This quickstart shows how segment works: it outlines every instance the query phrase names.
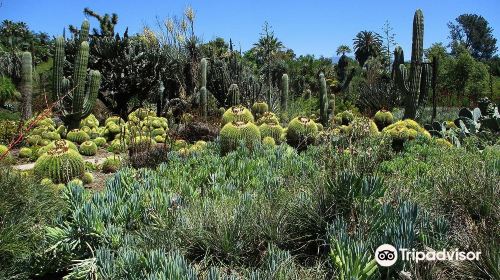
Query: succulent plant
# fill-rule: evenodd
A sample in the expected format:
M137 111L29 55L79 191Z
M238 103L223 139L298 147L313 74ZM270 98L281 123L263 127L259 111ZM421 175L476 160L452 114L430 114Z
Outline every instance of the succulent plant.
M266 112L257 120L256 124L259 125L266 123L269 124L279 124L279 119L274 113L270 112Z
M74 129L67 133L66 138L67 140L80 144L86 141L90 140L90 136L84 131L78 129Z
M97 146L93 141L89 140L82 143L79 148L80 154L87 156L92 156L96 154L97 152Z
M202 116L206 119L208 115L208 93L206 88L204 87L203 86L200 90L200 104Z
M189 146L187 141L183 139L179 139L175 140L173 144L173 148L174 150L178 150L184 148L188 148L188 146Z
M34 170L35 175L40 178L50 178L55 183L66 183L75 178L81 177L84 173L84 162L80 154L76 151L67 147L64 142L61 140L55 142L55 147L49 150L40 156L35 163Z
M83 184L91 184L94 180L94 178L92 174L93 173L87 172L86 171L82 177L82 180Z
M28 158L32 157L33 153L32 149L31 149L27 147L22 147L19 151L19 157L22 158ZM0 153L1 155L1 151Z
M38 157L39 156L40 156L48 151L57 147L66 147L73 150L78 151L78 147L72 142L67 140L55 140L57 141L53 141L42 147L37 150Z
M328 119L328 104L329 106L328 97L326 84L326 80L325 77L323 73L320 73L319 77L320 87L320 94L319 98L320 102L320 117L321 123L325 126L327 125Z
M13 160L13 158L7 146L3 145L0 145L0 157L2 160L3 161L9 162Z
M390 136L393 140L393 147L397 150L401 149L404 142L408 140L413 140L419 135L430 139L431 137L430 133L419 125L418 123L410 119L399 121L384 128L382 132Z
M264 123L259 126L259 128L262 139L267 138L265 137L270 137L274 139L275 143L279 144L282 140L284 135L283 134L283 129L279 124L275 124L271 123L270 124Z
M108 151L113 153L118 154L126 151L128 147L127 143L119 139L115 139L111 141L107 149L108 149Z
M394 118L391 112L386 110L382 110L384 109L377 111L374 117L374 121L380 131L381 130L383 129L394 122Z
M413 24L412 50L411 59L411 63L409 73L404 64L404 55L402 47L397 47L394 52L394 56L393 71L395 80L403 94L404 104L405 110L404 115L404 119L408 118L412 119L416 118L417 110L424 102L428 94L432 76L432 69L430 65L423 62L423 45L424 29L423 14L421 10L417 10L414 15Z
M84 127L85 126L91 128L95 128L99 127L99 121L93 114L89 114L86 118L82 119L80 123L80 128Z
M297 117L291 120L287 127L286 138L287 142L290 146L295 147L300 150L305 148L309 145L315 142L318 133L318 129L316 123L312 120L306 117Z
M347 110L337 114L333 119L335 124L340 125L348 126L354 119L355 117L351 110Z
M222 119L222 125L224 126L225 124L237 121L244 122L253 122L254 118L252 114L248 109L243 106L239 105L230 108L223 114Z
M32 84L32 77L33 67L32 56L30 52L23 52L21 56L21 80L20 89L22 105L21 111L23 120L27 120L32 117L32 93L33 89Z
M98 137L92 140L96 145L97 147L101 147L105 145L107 141L106 140L104 137Z
M289 95L289 79L287 74L283 74L282 76L281 93L281 111L284 112L287 110L288 101Z
M274 139L274 138L267 136L262 139L262 143L264 147L274 147L276 144L275 140Z
M226 124L220 131L220 140L221 150L222 154L226 154L237 149L240 145L244 145L251 150L260 143L261 139L259 128L254 124L250 122L235 121Z
M102 166L101 168L103 173L114 173L122 166L122 162L120 157L119 157L112 156L108 157L103 161Z
M269 111L269 108L266 102L255 102L252 106L251 110L256 119L258 119L262 117L265 113Z
M229 92L228 95L230 98L230 105L234 107L240 104L240 92L237 84L231 84L229 88Z

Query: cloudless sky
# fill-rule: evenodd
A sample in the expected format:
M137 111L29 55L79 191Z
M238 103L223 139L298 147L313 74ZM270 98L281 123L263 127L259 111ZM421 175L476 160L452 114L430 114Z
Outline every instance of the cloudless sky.
M32 30L46 32L51 35L61 35L64 28L71 24L79 26L84 18L83 11L84 7L89 7L100 14L116 12L119 17L119 22L115 30L121 33L128 27L130 35L142 31L144 25L154 26L156 22L155 17L180 16L189 4L196 12L195 33L206 42L218 36L227 40L232 39L236 49L248 50L258 39L264 21L268 21L273 28L276 36L289 48L293 49L297 55L306 54L322 55L328 57L335 56L335 49L343 43L352 46L352 40L360 30L371 30L381 33L384 22L388 19L396 35L396 42L404 48L406 58L410 56L413 14L417 8L423 9L425 26L424 47L429 47L432 43L441 42L448 43L449 30L446 24L461 14L474 13L484 16L494 30L494 37L500 40L500 0L350 0L346 1L328 0L287 0L248 0L244 1L232 0L194 0L190 1L174 0L0 0L0 20L25 21ZM91 20L91 27L98 27L96 20Z

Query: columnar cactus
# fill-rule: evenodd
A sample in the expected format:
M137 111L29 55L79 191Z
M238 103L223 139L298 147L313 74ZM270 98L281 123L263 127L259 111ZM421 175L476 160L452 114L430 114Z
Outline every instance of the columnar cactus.
M202 87L200 91L200 104L203 117L206 119L208 115L207 91L206 87Z
M202 58L200 64L200 88L207 87L207 60L206 58Z
M239 90L238 85L234 84L231 84L229 88L229 95L231 102L231 106L235 106L240 104L240 94Z
M24 52L22 55L21 88L20 87L22 99L22 116L23 120L27 120L27 119L31 118L32 114L32 57L30 52Z
M287 109L289 86L289 79L287 74L283 74L282 76L282 80L281 99L281 111L286 111Z
M413 28L411 63L409 74L404 64L404 54L401 47L397 47L395 50L395 58L393 66L393 73L395 73L395 79L400 89L403 93L405 109L404 118L415 119L418 107L423 103L428 93L428 90L432 77L430 64L423 64L423 40L424 30L423 15L421 10L417 10L414 15Z
M326 126L328 121L328 104L329 106L327 91L326 81L325 77L323 73L322 72L319 76L320 84L320 94L319 98L320 104L320 119L323 126Z
M88 37L88 22L84 21L81 28L79 41L80 45L75 61L74 66L73 82L70 87L70 81L63 76L64 54L64 39L60 37L56 41L53 74L54 78L53 87L53 98L55 102L63 98L68 102L60 102L62 118L66 125L71 129L78 128L81 119L87 117L91 112L95 104L102 77L98 71L91 70L87 76L87 70L89 55L89 45L86 40ZM68 92L71 88L73 92Z

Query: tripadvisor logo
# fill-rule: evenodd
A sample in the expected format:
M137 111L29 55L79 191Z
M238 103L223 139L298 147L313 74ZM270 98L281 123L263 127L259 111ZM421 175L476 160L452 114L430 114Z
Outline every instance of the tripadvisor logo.
M480 252L469 252L459 251L458 249L450 250L431 251L425 252L412 249L401 248L398 250L393 246L389 244L383 244L378 247L375 252L375 259L378 264L383 267L389 267L395 264L399 257L404 261L413 261L417 262L424 261L441 261L445 260L452 261L462 261L469 260L467 261L479 260Z

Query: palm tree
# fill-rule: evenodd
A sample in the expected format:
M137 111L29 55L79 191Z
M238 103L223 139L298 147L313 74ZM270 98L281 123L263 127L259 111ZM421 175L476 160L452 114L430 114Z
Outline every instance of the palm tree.
M338 55L342 54L343 57L346 53L350 53L352 52L349 46L345 45L341 45L337 48L336 53Z
M355 39L353 39L354 43L355 57L362 67L366 61L370 57L376 57L380 54L382 46L382 40L379 34L375 32L371 31L362 31L357 34Z

